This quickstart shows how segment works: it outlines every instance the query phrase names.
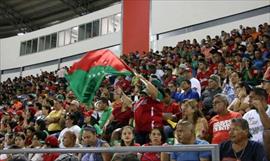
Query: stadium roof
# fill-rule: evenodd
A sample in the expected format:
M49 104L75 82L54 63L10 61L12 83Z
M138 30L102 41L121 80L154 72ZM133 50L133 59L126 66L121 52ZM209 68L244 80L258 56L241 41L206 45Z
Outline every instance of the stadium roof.
M80 16L102 9L120 1L121 0L0 0L0 38L4 38L17 35L19 33L24 33L33 31L50 26L54 25L61 22Z

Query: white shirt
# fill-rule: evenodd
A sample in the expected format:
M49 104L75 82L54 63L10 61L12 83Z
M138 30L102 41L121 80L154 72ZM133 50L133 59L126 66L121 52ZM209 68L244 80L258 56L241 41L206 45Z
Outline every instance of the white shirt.
M197 79L193 77L193 78L190 79L191 84L191 88L197 91L200 97L201 97L201 85L198 79Z
M263 134L264 128L262 123L258 112L254 109L253 109L249 111L245 114L244 113L243 119L247 120L248 124L249 124L250 132L252 135L252 136L251 140L256 141L262 143L263 143ZM267 109L266 113L270 118L270 105L268 105L268 109Z
M61 131L59 135L58 140L60 142L59 146L60 148L64 148L63 141L63 137L65 133L65 132L70 131L74 132L77 138L76 141L76 143L80 142L78 140L80 135L81 129L78 125L75 125L69 128L65 128Z

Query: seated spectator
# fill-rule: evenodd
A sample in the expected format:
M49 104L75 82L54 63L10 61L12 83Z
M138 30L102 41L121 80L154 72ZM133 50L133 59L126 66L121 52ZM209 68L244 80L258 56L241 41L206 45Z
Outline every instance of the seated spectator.
M218 75L212 74L209 79L208 81L208 85L206 89L202 94L201 101L202 99L202 104L203 106L202 111L205 116L213 116L213 107L212 103L215 95L219 93L222 93L222 90L220 84L221 83L220 78Z
M190 121L179 120L179 121L177 124L175 132L176 137L179 144L173 146L189 145L192 144L208 144L208 142L206 141L200 140L196 138L195 133L195 129L192 123L188 122ZM210 161L211 153L207 151L204 151L200 152L172 152L171 155L171 161L184 161L188 160L197 161Z
M238 161L242 160L247 161L255 161L253 160L260 161L267 161L266 156L264 152L263 146L259 143L254 141L250 141L249 139L251 136L249 128L248 123L245 119L239 118L235 119L232 119L232 123L231 123L229 132L230 138L231 139L224 142L220 144L220 160L223 161L234 160Z
M77 137L75 133L71 131L67 131L64 133L63 140L63 147L68 148L76 147L76 143ZM79 161L78 156L77 158L76 154L68 153L63 153L65 154L60 154L56 159L55 161Z
M59 132L60 132L61 128L60 124L60 120L62 113L62 104L61 106L62 100L60 99L56 99L58 100L54 100L54 102L53 109L45 119L48 125L48 130L49 134L53 134Z
M113 103L113 108L112 113L109 118L105 124L103 128L105 130L105 134L109 136L110 136L115 129L120 128L127 125L131 122L131 120L133 117L133 113L131 109L126 103L121 100L122 92L123 91L119 88L117 88L114 92L114 96L118 101ZM118 99L119 96L119 101Z
M252 109L246 113L245 114L243 117L248 123L250 128L250 132L252 136L251 140L253 141L257 141L258 142L263 143L263 135L264 129L270 129L270 105L267 104L267 93L264 89L260 88L253 88L250 93L250 104L252 107Z
M77 125L81 127L83 124L84 119L82 111L80 107L80 103L76 100L72 100L69 105L66 109L66 112L69 113L74 113L74 114L77 119Z
M58 148L59 143L56 137L51 135L52 136L48 136L45 140L45 148ZM45 153L41 156L43 157L43 161L55 161L56 157L57 159L60 154L61 153Z
M210 71L207 67L207 63L204 59L200 59L198 63L197 78L200 82L202 90L203 91L205 90L208 85L208 78L209 78L212 73L213 75L212 71Z
M100 139L97 136L96 128L95 128L91 126L87 126L85 127L84 127L82 135L83 145L86 147L109 147L109 144L107 142ZM111 154L107 153L87 153L82 156L81 161L90 161L94 160L105 161L110 161L111 159Z
M99 135L103 134L103 130L102 130L105 124L108 120L110 117L112 113L112 107L109 106L109 102L107 98L103 97L102 96L98 102L96 102L96 106L94 111L93 112L91 116L91 120L90 121L92 126L94 126L97 130L97 134Z
M231 102L235 99L236 95L236 88L235 88L240 82L240 76L238 72L234 71L232 71L228 76L223 86L223 90L222 93L228 96L228 99L229 103L233 103Z
M113 144L116 146L140 146L140 144L135 143L134 129L130 126L124 126L121 130L121 138L118 144ZM130 153L126 152L128 153L114 153L114 156L113 154L112 160L114 160L120 156L127 155L133 155L137 157L141 156L140 155L136 153Z
M149 138L150 142L146 144L142 145L145 146L158 146L162 145L165 141L166 139L164 135L163 130L162 128L153 128L149 134ZM160 153L158 152L146 152L144 153L143 153L141 157L141 161L160 161Z
M214 96L213 105L213 110L218 114L209 120L209 132L211 139L211 143L214 144L218 144L224 141L229 139L229 130L231 122L231 119L241 117L241 114L236 112L230 111L227 110L228 102L227 97L224 95L222 94L218 94Z
M58 140L60 144L59 145L60 148L64 148L65 146L63 144L63 138L66 132L69 131L74 132L76 136L76 138L80 138L79 137L81 130L81 128L77 125L77 121L78 121L76 116L75 113L67 113L65 118L65 122L66 128L65 128L61 131L59 135ZM78 143L79 143L78 139L77 142Z
M249 100L249 94L251 90L251 86L244 82L240 82L235 88L236 88L236 97L233 101L228 107L228 109L237 112L241 112L239 113L243 114L249 110L250 109Z
M33 136L32 143L29 147L30 148L35 148L37 149L42 148L43 144L44 145L46 137L47 137L45 133L45 136L44 133L40 131L39 132L35 132ZM38 153L29 153L28 158L31 161L43 161L42 155L44 154Z
M25 141L26 137L24 133L22 132L18 132L20 133L16 133L15 136L15 145L20 148L23 149L27 146L25 146Z
M164 97L163 101L164 105L163 114L161 115L163 115L164 133L166 138L173 137L173 131L174 131L172 126L168 123L168 120L170 120L174 122L177 122L182 116L181 117L182 112L180 108L179 104L174 101L173 100L171 97L171 92L169 88L166 88L164 91L165 96Z
M188 100L184 102L181 107L182 107L183 115L182 120L184 120L188 121L193 124L193 125L195 128L195 134L198 139L205 140L207 139L208 129L208 123L206 119L204 117L198 106L198 102L197 102L194 100Z
M197 92L191 88L191 84L190 80L183 80L181 84L181 90L182 88L183 92L177 92L173 94L172 98L176 100L178 102L183 103L184 100L189 99L194 99L198 101L199 101L200 98L198 92Z

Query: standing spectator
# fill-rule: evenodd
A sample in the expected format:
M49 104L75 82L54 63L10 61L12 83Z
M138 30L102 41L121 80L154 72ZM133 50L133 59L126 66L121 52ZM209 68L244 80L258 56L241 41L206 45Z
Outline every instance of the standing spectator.
M230 126L230 132L229 130L230 139L220 144L220 160L223 161L234 160L239 161L237 160L250 161L267 161L266 156L264 152L263 146L259 143L254 141L250 141L249 139L251 135L249 131L249 127L247 121L241 118L237 118L239 119L232 119L232 122Z
M135 129L136 142L142 145L146 143L147 141L147 136L153 127L163 127L162 109L163 111L164 107L164 106L162 102L163 100L164 94L163 94L156 88L162 86L160 81L158 79L146 80L143 76L136 74L136 75L139 79L145 86L146 88L144 92L146 94L140 98L138 102L137 102L133 105L134 109L134 113ZM132 102L130 98L128 97L123 93L123 98L124 102L126 102L131 106Z
M213 110L218 114L212 118L211 119L209 123L209 133L212 139L211 138L211 143L214 144L218 144L228 139L229 137L229 130L231 122L231 119L241 117L241 114L236 112L229 111L227 110L228 102L227 98L225 95L221 94L218 94L214 96L213 105Z

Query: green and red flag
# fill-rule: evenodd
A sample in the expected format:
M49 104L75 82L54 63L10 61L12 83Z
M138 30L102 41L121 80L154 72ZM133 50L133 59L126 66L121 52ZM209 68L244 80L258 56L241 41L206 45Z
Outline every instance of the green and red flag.
M67 81L68 80L70 85L69 85L71 89L79 100L83 103L90 105L95 95L106 75L132 75L132 71L129 66L128 66L120 59L116 56L109 50L103 50L91 51L86 54L81 60L73 64L69 71L67 76L66 74Z

